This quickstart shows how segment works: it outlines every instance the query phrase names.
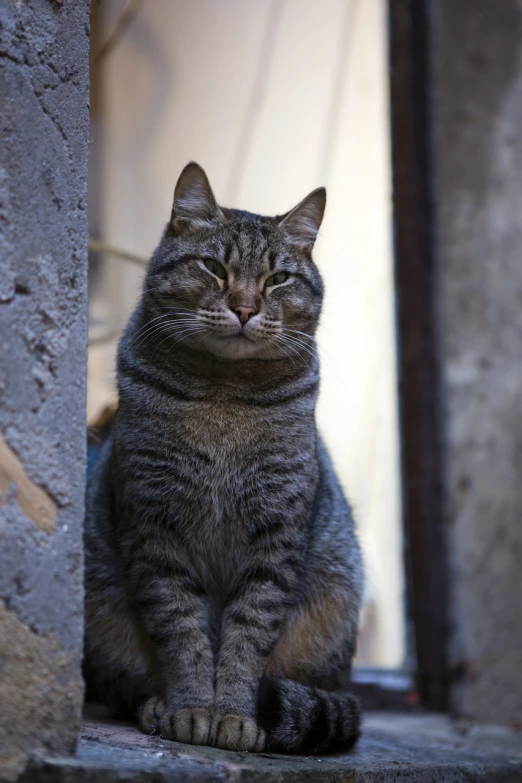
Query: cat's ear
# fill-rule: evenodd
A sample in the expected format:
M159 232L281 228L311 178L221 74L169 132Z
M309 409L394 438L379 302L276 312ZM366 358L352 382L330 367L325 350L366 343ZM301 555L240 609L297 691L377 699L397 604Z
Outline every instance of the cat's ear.
M279 226L285 233L291 242L306 250L311 251L315 242L324 214L326 203L326 189L322 187L313 191L279 221Z
M223 216L215 198L207 176L203 168L194 162L189 162L182 171L175 187L174 197L170 223L175 235L181 234L189 225L204 225Z

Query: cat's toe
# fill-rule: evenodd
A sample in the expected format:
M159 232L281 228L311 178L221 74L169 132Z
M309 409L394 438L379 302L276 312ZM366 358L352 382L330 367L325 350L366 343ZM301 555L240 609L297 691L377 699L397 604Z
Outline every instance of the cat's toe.
M205 745L209 744L209 736L212 717L211 711L206 708L185 708L165 713L161 720L160 727L161 734L165 737L169 739L188 744L201 745Z
M265 733L252 718L228 714L216 714L212 722L209 744L213 745L222 749L229 750L259 752L265 749Z
M166 710L163 700L157 696L153 696L143 703L139 711L138 719L141 730L145 733L150 734L159 734L161 730L160 725Z

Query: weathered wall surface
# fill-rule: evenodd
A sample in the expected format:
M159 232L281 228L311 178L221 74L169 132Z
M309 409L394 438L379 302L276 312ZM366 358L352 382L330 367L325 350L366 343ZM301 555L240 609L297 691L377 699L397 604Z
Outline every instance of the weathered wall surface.
M87 327L86 272L87 266L86 171L88 147L88 0L0 0L0 495L0 779L13 779L24 764L27 751L65 753L73 749L79 722L83 688L80 673L82 637L82 561L81 548L85 458L85 372Z
M452 580L452 663L468 672L453 692L454 708L477 719L507 722L522 717L522 170L522 7L518 0L438 0L432 3L436 175L436 195L439 217L442 360L446 411L447 503L448 548Z

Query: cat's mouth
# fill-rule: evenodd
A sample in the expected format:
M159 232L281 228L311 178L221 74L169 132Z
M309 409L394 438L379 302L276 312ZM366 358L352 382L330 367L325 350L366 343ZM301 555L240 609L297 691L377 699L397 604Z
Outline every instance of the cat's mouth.
M245 359L258 357L264 353L264 345L265 341L259 339L258 335L252 334L241 329L239 332L224 334L217 331L209 334L210 339L206 346L214 353L224 358L231 359Z
M222 340L227 341L238 341L242 342L246 341L251 342L256 342L256 340L253 336L248 334L242 329L241 331L233 334L228 334L224 335L216 334L214 336Z
M233 340L253 342L258 342L257 330L252 327L250 323L246 323L242 325L238 324L232 324L228 323L225 325L220 325L211 329L211 335L225 341Z

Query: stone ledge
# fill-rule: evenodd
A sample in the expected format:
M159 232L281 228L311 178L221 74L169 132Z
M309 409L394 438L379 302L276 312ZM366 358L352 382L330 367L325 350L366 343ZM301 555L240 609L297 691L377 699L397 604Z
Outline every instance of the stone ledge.
M514 783L522 780L522 734L503 727L453 724L447 717L376 712L366 714L363 736L355 751L349 754L315 757L293 757L270 754L231 753L211 748L196 748L141 734L134 726L90 718L84 721L76 755L71 759L45 759L33 762L20 779L21 783L90 783L194 783L214 781L233 781L237 783L295 783L302 781L333 783L382 783L390 781L429 783Z

